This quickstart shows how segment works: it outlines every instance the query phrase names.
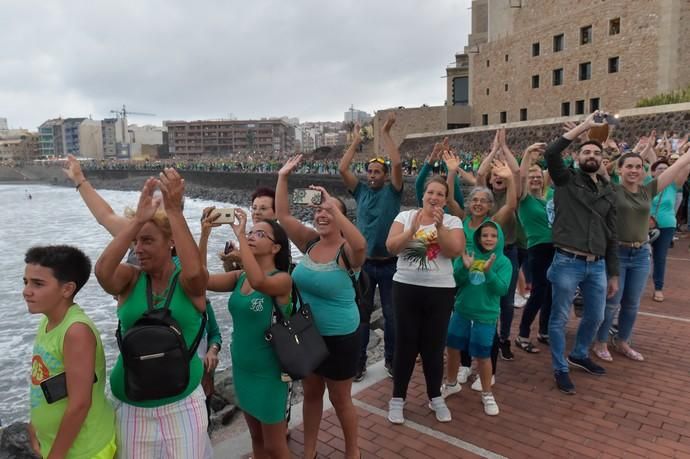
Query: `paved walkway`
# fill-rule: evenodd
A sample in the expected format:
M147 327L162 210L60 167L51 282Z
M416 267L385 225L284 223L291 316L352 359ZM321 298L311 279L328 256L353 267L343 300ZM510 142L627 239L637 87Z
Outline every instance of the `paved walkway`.
M645 362L633 362L613 352L614 362L605 365L609 374L603 377L591 376L575 369L571 373L578 392L573 396L564 395L556 389L552 377L548 348L543 346L541 354L529 355L515 348L516 359L511 362L499 361L494 392L501 411L497 418L484 415L479 395L466 384L461 392L446 399L454 418L451 423L437 423L427 405L424 382L419 365L410 385L405 411L407 422L402 426L395 426L386 421L387 405L392 389L391 379L380 379L354 396L359 415L360 446L364 457L448 459L452 458L609 457L690 457L690 300L688 296L690 277L690 254L687 239L678 241L669 255L664 303L653 303L650 290L644 296L635 331L634 345L646 358ZM344 440L333 409L324 412L318 447L319 457L344 458ZM295 455L301 457L303 450L302 426L293 426L290 448ZM567 332L571 343L577 321L573 319ZM521 316L521 310L515 310L514 334Z

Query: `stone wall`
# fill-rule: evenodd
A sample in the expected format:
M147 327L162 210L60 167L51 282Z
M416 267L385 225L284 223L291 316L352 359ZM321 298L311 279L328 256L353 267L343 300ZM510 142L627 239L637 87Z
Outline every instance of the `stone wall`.
M394 112L396 116L396 121L391 131L391 136L396 144L399 145L407 135L416 133L431 132L446 129L446 106L435 106L433 107L403 108L381 110L377 111L373 121L374 137L374 151L376 155L382 156L386 156L381 141L381 130L390 112Z
M408 136L400 147L402 155L413 155L421 160L432 150L434 142L439 142L447 135L451 144L459 151L484 151L489 150L497 127L505 127L507 131L507 141L512 149L518 152L535 142L550 142L564 133L562 126L565 121L576 121L582 119L577 117L564 117L521 123L516 123L499 126L478 127ZM690 103L628 110L620 112L620 125L611 136L618 141L625 141L633 146L639 136L646 135L655 128L660 136L663 131L672 131L680 133L690 132Z

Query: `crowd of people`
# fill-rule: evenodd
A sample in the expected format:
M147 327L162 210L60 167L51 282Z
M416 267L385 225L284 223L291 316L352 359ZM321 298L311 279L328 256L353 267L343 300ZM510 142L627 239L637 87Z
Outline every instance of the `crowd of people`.
M343 432L346 458L359 458L357 414L351 396L352 383L365 378L369 325L366 312L379 292L384 321L384 365L392 383L387 417L392 424L404 424L408 388L417 360L421 359L429 407L438 422L451 422L453 415L445 402L477 373L471 388L477 391L487 416L500 414L495 392L497 363L516 359L510 343L528 355L550 347L555 385L563 394L575 394L570 368L601 376L607 372L600 364L621 356L639 362L645 357L631 345L635 321L653 258L654 301L663 301L664 260L675 230L678 195L690 172L687 136L677 142L658 142L655 133L642 138L631 152L593 134L608 126L597 111L579 124L567 124L564 135L548 145L535 142L517 160L502 129L496 133L490 152L470 171L446 141L437 144L417 172L415 208L401 210L404 171L400 151L389 133L396 120L391 115L380 132L387 159L375 157L366 163L366 180L358 179L353 161L361 142L358 126L353 129L352 142L336 167L357 206L355 223L348 220L346 204L322 187L313 186L315 214L310 226L292 216L288 179L305 168L300 154L277 166L277 188L255 190L249 215L237 208L226 222L215 207L203 210L201 238L195 242L183 215L184 180L177 168L167 167L144 183L137 208L117 216L84 176L83 165L70 156L64 170L94 217L114 236L95 264L95 275L103 290L117 299L119 357L109 376L113 403L105 396L105 358L98 331L74 297L89 278L92 262L75 246L34 246L25 255L24 295L30 313L43 314L34 346L31 381L31 429L34 448L45 457L122 458L205 458L213 455L208 433L208 399L223 340L206 291L229 292L227 308L233 320L230 351L236 396L251 435L253 457L288 458L286 410L290 380L265 334L278 316L289 316L308 305L328 355L303 380L304 457L315 457L326 389ZM214 227L229 223L236 237L220 255L225 272L207 272L208 242ZM566 353L565 332L573 301L579 289L585 306L572 351ZM510 339L518 284L532 286L516 337ZM304 255L295 265L291 261L290 243ZM536 314L540 314L535 344L530 338ZM369 288L360 292L360 279L367 279ZM473 187L465 198L460 185Z

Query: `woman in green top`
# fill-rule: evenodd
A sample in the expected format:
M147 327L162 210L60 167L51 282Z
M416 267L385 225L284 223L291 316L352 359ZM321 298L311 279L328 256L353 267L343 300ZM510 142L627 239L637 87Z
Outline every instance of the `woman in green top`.
M288 391L287 383L281 380L281 369L272 347L264 338L265 331L272 323L274 297L277 305L288 305L291 299L292 281L289 274L290 250L288 238L282 227L274 220L257 221L252 230L246 233L247 214L239 209L235 209L235 222L231 226L239 243L239 249L243 270L237 270L209 276L208 290L220 292L232 292L228 302L228 308L233 320L231 348L233 381L238 404L243 411L252 439L253 457L289 458L290 454L287 446L285 413ZM204 219L203 226L208 228L219 215L211 213Z
M643 185L645 175L642 157L636 153L625 153L619 160L619 169L621 177L621 184L615 186L617 235L619 243L618 252L620 267L618 291L607 300L604 319L598 331L596 341L593 347L594 354L603 361L613 361L607 347L609 333L615 314L619 315L618 330L613 339L616 349L631 360L641 361L645 358L630 346L630 341L639 306L641 296L645 288L650 268L650 248L648 242L649 220L652 199L674 181L690 162L690 155L685 155L653 180Z
M106 248L96 264L95 274L103 290L118 297L117 315L121 323L123 337L147 309L147 279L150 279L151 299L154 308L159 308L170 294L170 309L172 316L182 329L182 334L187 347L191 346L199 330L206 307L205 294L208 275L201 263L200 254L182 213L184 182L175 169L167 168L160 175L160 180L149 178L143 187L135 215ZM120 457L158 457L161 450L168 451L168 458L202 458L206 445L207 419L205 415L204 396L200 384L203 368L201 360L195 355L190 358L188 384L183 392L175 396L155 399L134 401L129 399L123 359L120 355L110 377L112 393L119 402L116 407L118 435L118 452ZM120 263L133 240L140 266ZM160 199L153 196L155 186L161 189L165 212L159 209ZM168 292L176 275L179 279L173 290ZM173 248L179 259L179 267L173 260Z
M547 271L553 259L554 251L551 226L553 221L554 212L553 207L553 188L545 186L544 172L538 165L534 164L543 153L546 145L541 142L528 147L523 156L521 167L521 177L524 183L522 188L523 192L518 209L518 214L527 236L528 255L532 278L532 290L522 315L519 334L515 342L516 346L529 353L536 353L540 351L529 340L531 324L539 311L539 331L536 339L543 343L548 344L548 325L551 308L551 285L547 278Z

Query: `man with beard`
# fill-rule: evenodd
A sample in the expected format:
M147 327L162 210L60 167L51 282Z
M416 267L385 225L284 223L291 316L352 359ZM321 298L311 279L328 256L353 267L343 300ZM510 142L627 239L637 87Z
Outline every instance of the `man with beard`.
M351 170L351 162L361 142L360 126L355 124L352 135L352 143L341 160L339 170L346 186L357 202L356 225L367 241L367 259L362 268L369 276L372 286L368 291L367 304L373 304L375 289L378 284L384 321L384 348L385 368L391 378L394 344L394 321L391 295L392 279L396 269L397 258L391 255L386 248L386 240L391 226L400 209L403 184L402 162L399 151L390 134L390 130L395 122L395 117L392 112L388 117L382 129L381 138L384 148L390 159L390 167L383 158L377 157L370 160L367 165L367 184L360 182ZM359 368L354 380L361 381L366 373L367 348L369 340L369 320L365 318L360 325L361 341Z
M605 375L605 369L594 363L589 357L589 348L603 319L606 297L614 294L618 288L618 270L615 197L613 188L603 175L599 175L602 159L602 146L597 140L587 140L581 144L576 159L579 169L571 169L565 166L561 153L580 135L592 128L604 124L596 121L604 114L596 111L582 122L555 141L546 149L545 156L549 173L555 186L554 200L555 216L552 228L556 252L547 276L552 285L552 310L549 323L549 333L555 379L558 389L567 394L575 394L575 388L569 376L569 364L594 375ZM583 315L577 331L575 345L571 353L565 359L565 328L569 318L570 307L578 285L582 291L584 303Z

